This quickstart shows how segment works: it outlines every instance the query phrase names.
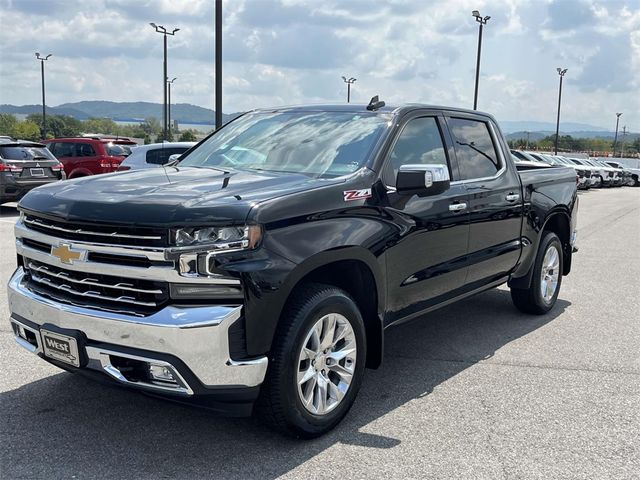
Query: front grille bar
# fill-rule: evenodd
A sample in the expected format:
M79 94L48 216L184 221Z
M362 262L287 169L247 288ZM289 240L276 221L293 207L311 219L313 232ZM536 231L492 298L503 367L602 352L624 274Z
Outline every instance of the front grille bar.
M146 302L138 300L132 297L124 296L114 297L103 295L96 291L88 291L82 292L75 290L68 285L64 284L57 284L51 281L51 279L37 275L32 272L30 272L31 279L36 282L76 296L92 298L104 301L118 302L130 304L147 307L157 307L156 302Z
M25 217L24 223L47 229L51 229L68 233L95 236L130 239L145 240L162 240L162 236L149 236L125 234L116 232L95 232L78 229L69 229L46 223L38 219L32 220Z
M58 278L78 284L122 290L150 294L161 294L164 292L159 289L152 290L136 288L131 284L122 282L114 285L111 284L101 283L96 279L90 278L89 277L79 280L73 278L65 272L53 272L45 266L38 266L29 262L28 267L29 271L34 271Z

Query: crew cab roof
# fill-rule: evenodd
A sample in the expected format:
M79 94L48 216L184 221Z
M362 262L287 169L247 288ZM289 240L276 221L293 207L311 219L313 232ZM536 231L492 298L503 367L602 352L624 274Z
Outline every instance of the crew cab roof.
M261 108L252 110L252 112L281 112L286 111L335 112L372 113L367 108L368 104L349 103L347 104L311 104L284 106L271 108ZM485 116L493 120L495 120L491 114L484 112L455 107L438 105L415 103L407 103L399 105L386 105L372 112L377 112L395 114L403 114L416 109L427 109L469 114Z

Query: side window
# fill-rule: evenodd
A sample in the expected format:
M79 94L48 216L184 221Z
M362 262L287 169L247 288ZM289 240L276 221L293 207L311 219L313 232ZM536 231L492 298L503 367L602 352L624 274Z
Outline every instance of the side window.
M87 143L77 143L75 144L76 150L76 156L81 157L91 157L96 156L95 152L91 144Z
M184 148L165 148L163 149L148 150L146 153L146 163L151 164L163 165L167 163L171 155L176 154L180 154L184 153L188 149Z
M74 157L74 143L62 142L56 142L53 147L53 151L54 155L58 158L67 157Z
M393 170L393 176L394 180L401 165L418 164L434 164L447 165L447 159L441 134L435 117L420 117L411 120L405 125L390 153L389 160L390 165Z
M458 164L460 171L461 179L469 179L490 177L496 174L500 169L500 164L497 153L490 134L487 123L477 120L457 118L449 118L448 123L454 140Z

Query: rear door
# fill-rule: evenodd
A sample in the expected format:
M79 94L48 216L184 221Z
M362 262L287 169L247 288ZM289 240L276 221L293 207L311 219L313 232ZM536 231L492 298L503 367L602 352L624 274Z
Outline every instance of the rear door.
M75 162L74 163L75 151L75 144L72 142L64 142L56 141L48 144L51 151L58 160L63 164L67 177L69 177L74 168Z
M401 165L418 164L447 164L452 181L458 178L452 146L448 143L442 116L432 111L421 111L413 114L402 123L384 164L383 180L387 187L384 209L392 224L398 228L397 237L388 245L387 254L388 315L387 323L409 317L433 305L455 296L457 290L463 287L466 275L466 258L469 229L469 215L465 205L469 196L463 184L455 184L447 191L439 195L425 196L398 194L395 189L397 171Z
M523 206L520 178L512 163L507 163L504 152L508 151L502 143L497 129L489 119L485 117L461 114L447 117L447 122L455 147L456 156L460 174L460 185L464 186L468 194L470 222L469 239L469 265L466 282L468 290L499 280L508 275L515 266L519 258L521 250L521 230L523 214Z
M99 174L105 171L100 165L100 161L103 157L100 153L96 151L92 142L86 141L77 141L75 144L75 166L83 175L94 174Z

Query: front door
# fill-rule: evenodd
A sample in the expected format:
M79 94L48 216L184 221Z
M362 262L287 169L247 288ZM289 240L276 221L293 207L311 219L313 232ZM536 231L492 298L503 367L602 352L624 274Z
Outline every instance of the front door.
M426 196L399 194L394 189L397 171L401 165L420 164L447 164L452 181L457 178L458 173L445 139L443 118L434 113L413 114L401 127L384 165L383 182L388 185L384 209L397 229L397 234L388 246L386 259L388 286L387 311L387 324L413 315L454 295L456 290L463 287L466 274L466 259L469 225L469 215L465 206L468 195L464 185L452 185L448 191L434 196Z

